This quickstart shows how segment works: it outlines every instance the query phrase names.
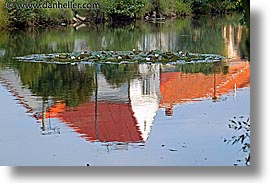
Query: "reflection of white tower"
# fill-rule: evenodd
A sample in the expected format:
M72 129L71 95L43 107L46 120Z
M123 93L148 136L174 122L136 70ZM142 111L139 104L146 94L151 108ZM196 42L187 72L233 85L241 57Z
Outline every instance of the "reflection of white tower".
M87 40L81 39L76 39L74 43L74 52L82 52L89 51L89 48Z
M158 32L144 35L141 40L140 39L137 43L137 48L140 50L147 50L145 51L153 50L157 49L165 51L171 50L175 50L175 46L178 39L177 40L177 35L172 31L166 33L160 32Z
M57 47L57 42L53 41L49 43L48 44L48 48L51 49L53 50L51 51L57 51L58 45Z
M160 83L160 64L155 65L141 64L139 67L139 72L141 75L140 79L131 80L130 85L130 96L132 109L136 118L144 141L146 141L149 135L154 118L158 109L159 104L160 88L159 89Z
M223 29L223 37L225 41L227 48L227 56L230 58L237 58L239 55L238 50L239 50L238 48L240 44L242 36L242 32L243 30L241 26L235 27L231 26L225 26Z
M5 50L4 49L0 49L0 58L4 56L5 54Z

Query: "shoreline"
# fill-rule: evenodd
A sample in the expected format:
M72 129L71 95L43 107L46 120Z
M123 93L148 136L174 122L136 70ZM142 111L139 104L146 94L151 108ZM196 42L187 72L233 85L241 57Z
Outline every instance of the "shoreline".
M181 16L174 16L176 17L170 16L165 16L164 18L158 19L151 19L139 18L128 20L116 19L118 20L110 20L102 22L98 22L98 23L90 21L81 21L77 22L73 20L73 19L67 22L54 22L41 24L33 25L13 26L6 26L0 27L0 31L6 31L21 30L34 29L38 29L43 28L41 29L51 28L72 27L76 28L84 26L90 27L88 26L94 26L107 24L122 25L127 25L132 24L138 21L141 21L145 23L152 23L154 24L163 23L167 20L169 21L177 19L184 19L188 18L197 19L201 17L217 18L221 18L225 16L243 15L241 14L243 13L235 12L228 12L230 13L218 14L208 14L192 15L192 14Z
M181 18L188 17L197 18L201 16L223 16L227 14L243 13L243 17L241 21L245 24L248 20L247 15L249 11L247 9L247 1L243 0L243 3L233 1L229 2L221 1L213 2L204 1L206 2L191 0L192 1L170 0L156 0L148 2L143 0L130 1L126 0L108 0L96 2L97 4L97 8L84 9L78 8L55 9L47 8L34 8L42 3L38 1L33 1L32 4L27 4L23 2L13 4L12 8L6 9L10 1L5 0L0 2L0 29L16 29L35 27L53 27L77 24L93 24L93 25L105 23L120 22L133 22L137 20L141 20L157 22L172 18ZM76 0L76 3L81 5L86 4L86 0ZM66 3L65 0L60 0L60 3ZM25 7L26 11L21 6ZM28 7L32 5L31 8Z

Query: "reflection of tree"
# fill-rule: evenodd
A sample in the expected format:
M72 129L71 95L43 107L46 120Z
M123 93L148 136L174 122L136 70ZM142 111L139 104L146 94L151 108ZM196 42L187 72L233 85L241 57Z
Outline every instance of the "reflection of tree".
M138 74L138 64L103 64L101 67L101 71L104 75L107 82L115 87L119 87L120 86L124 83L128 81L133 78L134 78L134 76Z
M188 64L178 65L176 66L178 70L184 73L202 73L206 75L216 73L216 74L219 73L227 74L229 69L228 64L227 66L225 62L213 62L209 63L204 63Z
M239 47L240 51L240 54L241 58L248 58L249 62L250 60L250 36L249 27L246 29L244 29L243 34L243 36L241 38L241 42Z
M151 42L154 41L158 47L161 41L162 49L166 48L166 49L175 51L180 50L198 53L213 53L221 55L226 55L226 51L227 47L224 43L223 32L225 26L231 25L234 27L239 26L238 19L239 21L241 15L236 15L232 16L225 16L221 18L215 17L217 18L202 17L192 24L191 18L166 21L165 24L158 25L141 22L138 21L129 25L120 26L98 25L80 29L76 31L71 27L63 28L36 30L16 30L9 32L1 32L0 41L0 48L6 50L6 57L9 58L37 53L46 53L73 52L76 39L77 40L86 40L87 46L90 50L129 50L140 48L145 50L148 49L161 49L157 47L153 48ZM245 32L242 36L242 50L243 57L247 56L246 49L248 49L247 45L249 45L246 40L249 40L249 31L243 31ZM248 29L244 26L240 26L240 29Z
M236 144L240 143L242 146L242 151L248 154L244 161L245 165L250 165L250 117L246 118L242 116L238 119L235 117L231 120L229 120L230 122L228 126L230 127L228 128L235 130L235 134L237 135L232 136L231 139L224 139L224 142L226 142L233 145ZM238 160L236 161L240 162L243 160Z
M95 66L85 65L77 66L58 64L34 63L29 63L21 62L17 66L20 74L21 80L23 85L28 86L35 95L43 97L46 101L48 97L52 97L56 100L64 100L67 106L77 106L88 101L95 91L96 85L95 70ZM115 87L119 87L122 84L128 81L136 75L138 74L138 64L102 64L100 71L104 74L107 81L109 83Z
M93 93L95 88L94 73L94 67L86 65L81 68L76 67L78 66L64 65L53 64L33 63L21 63L18 67L23 85L28 85L31 91L35 94L44 98L53 97L58 100L64 100L68 106L77 106L82 103L86 102Z

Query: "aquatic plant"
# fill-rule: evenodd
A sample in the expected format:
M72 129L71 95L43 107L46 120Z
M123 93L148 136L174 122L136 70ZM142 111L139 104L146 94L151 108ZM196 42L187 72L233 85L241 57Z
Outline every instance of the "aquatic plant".
M214 62L223 60L224 58L223 56L211 54L198 54L179 51L177 52L156 50L146 51L134 50L132 51L105 51L83 52L64 53L52 54L37 54L20 57L16 57L16 59L21 61L36 62L40 62L69 63L84 62L107 63L125 63L136 62L141 63L145 62L154 63L164 63L177 64L205 62Z
M250 118L248 117L240 116L239 118L235 117L234 118L229 120L230 122L228 125L229 128L235 130L235 135L232 136L231 139L224 139L224 142L234 145L236 144L240 144L242 145L241 150L245 153L247 153L247 158L246 156L245 160L237 160L237 162L244 162L246 166L247 165L250 165ZM233 165L237 165L239 164L235 164Z

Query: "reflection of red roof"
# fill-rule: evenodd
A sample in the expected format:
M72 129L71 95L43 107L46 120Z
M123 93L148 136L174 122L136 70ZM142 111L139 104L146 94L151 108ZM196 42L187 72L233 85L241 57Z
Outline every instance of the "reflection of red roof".
M229 73L225 75L221 74L216 77L217 85L217 95L219 96L228 92L233 91L234 87L235 83L236 84L236 88L243 88L249 86L250 86L250 63L248 62L231 62L229 66Z
M236 88L240 88L245 87L250 85L250 67L249 62L238 62L230 62L229 69L229 73L225 75L222 73L214 75L205 75L201 73L187 74L179 72L171 72L161 73L160 83L160 87L162 98L160 102L160 107L166 107L172 104L183 103L191 100L213 96L214 94L214 76L216 81L216 97L234 90L234 86L236 83Z
M94 141L98 140L102 142L143 142L142 135L137 125L137 121L133 114L130 103L113 103L97 102L97 106L95 102L90 102L81 105L77 107L73 108L66 107L64 103L54 105L46 114L46 117L56 117L60 119L71 127L77 132L83 135L86 139L90 141ZM97 107L97 113L95 112Z
M70 126L77 132L83 135L88 141L115 142L141 142L143 141L141 132L138 126L138 122L133 113L132 108L130 103L93 102L89 102L76 107L67 107L65 103L59 102L52 106L46 114L45 118L58 118ZM234 85L238 88L246 87L250 85L250 67L249 62L229 62L229 73L225 75L221 73L215 75L205 75L200 73L190 74L186 74L179 72L169 72L160 74L160 89L162 97L160 103L160 107L166 107L172 104L182 103L199 98L212 97L214 93L214 80L216 80L216 97L234 90Z

